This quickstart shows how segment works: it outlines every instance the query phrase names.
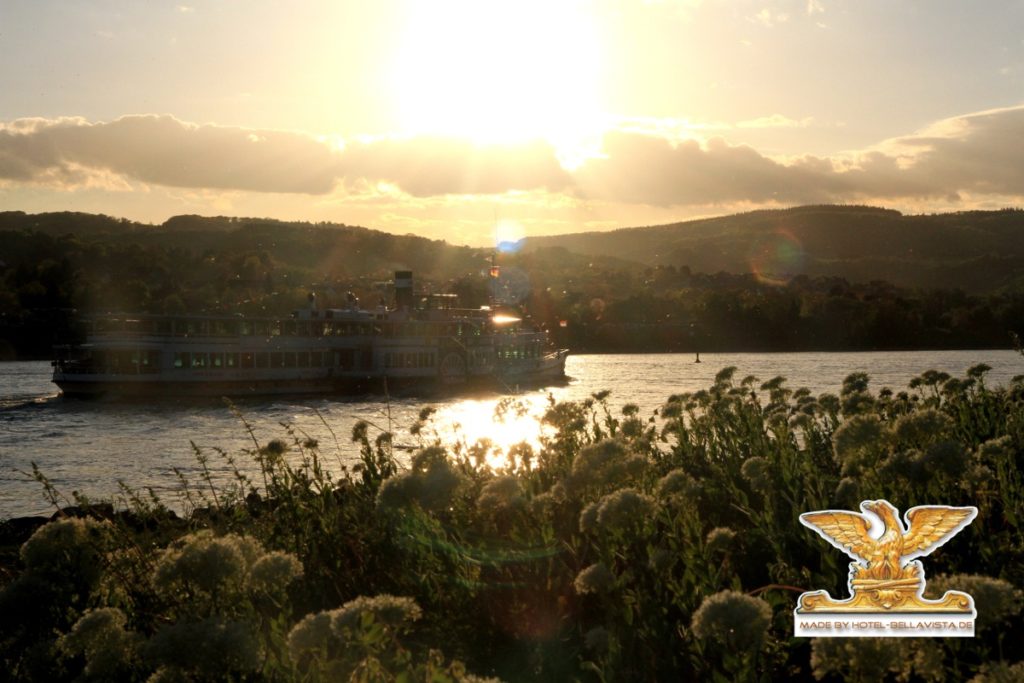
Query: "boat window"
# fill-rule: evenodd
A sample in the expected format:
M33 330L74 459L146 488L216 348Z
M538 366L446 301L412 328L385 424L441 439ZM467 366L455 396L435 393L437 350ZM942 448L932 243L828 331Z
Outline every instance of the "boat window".
M270 352L270 367L274 368L278 368L283 367L283 356L281 352Z
M281 336L281 325L280 321L274 321L269 324L269 336L274 337Z
M310 356L309 352L297 352L297 367L309 367L310 363Z
M254 326L252 322L245 320L241 320L239 326L240 334L244 336L251 336L254 331Z
M193 352L192 355L192 368L204 368L208 367L208 359L206 353L198 352L199 353Z
M254 353L249 352L245 352L240 354L240 361L242 369L250 369L255 367L255 362Z
M174 368L178 368L182 369L191 367L190 352L175 352L174 357Z
M336 352L335 356L337 365L343 369L352 369L355 364L355 352L351 349L345 349L339 352Z
M310 336L310 324L307 322L299 322L295 324L295 330L294 334L298 336L302 336L306 337Z
M296 366L296 352L283 352L283 366L285 367L292 368Z
M322 352L316 351L318 352L310 352L309 357L311 367L322 367Z
M295 336L296 332L296 323L290 320L279 323L281 330L281 336Z
M239 353L225 353L225 367L233 369L238 367L238 361Z
M254 323L254 331L256 336L260 336L265 337L270 336L270 324L266 321L258 321Z
M311 332L312 336L323 336L324 332L324 323L320 322L315 322L310 324Z
M222 368L224 365L223 353L210 353L210 366L214 368Z
M268 368L268 353L255 353L255 364L256 368Z
M170 320L160 319L162 320L156 320L154 324L154 331L156 335L168 336L172 334L172 321Z

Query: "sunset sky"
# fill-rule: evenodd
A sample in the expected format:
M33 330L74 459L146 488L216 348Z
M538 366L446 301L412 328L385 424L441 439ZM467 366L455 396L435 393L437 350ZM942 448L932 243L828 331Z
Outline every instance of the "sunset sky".
M282 2L227 0L181 2L6 0L0 6L0 209L90 211L156 223L181 213L333 221L478 245L509 237L671 222L691 217L809 203L869 203L920 213L1024 205L1024 1L875 0L564 0L333 0Z

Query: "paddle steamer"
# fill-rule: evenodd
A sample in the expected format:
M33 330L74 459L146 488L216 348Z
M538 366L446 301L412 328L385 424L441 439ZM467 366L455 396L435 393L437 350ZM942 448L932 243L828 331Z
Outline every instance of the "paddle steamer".
M394 307L363 310L352 297L347 308L319 309L312 294L309 306L284 319L235 316L108 315L87 320L85 343L63 348L54 364L53 380L66 396L239 396L277 394L354 393L373 391L431 390L467 386L490 386L501 391L563 380L567 350L550 348L546 333L518 317L487 308L460 309L455 295L438 294L414 296L412 272L400 271L396 273Z

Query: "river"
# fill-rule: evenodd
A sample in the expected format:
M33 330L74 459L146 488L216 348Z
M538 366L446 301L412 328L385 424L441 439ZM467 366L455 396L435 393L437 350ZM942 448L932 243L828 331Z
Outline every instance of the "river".
M425 404L438 408L427 433L473 442L484 436L503 446L537 438L536 416L542 414L550 393L556 400L583 399L600 390L611 390L609 403L617 409L626 403L636 403L647 416L671 394L706 388L722 367L737 366L737 379L752 374L765 381L779 375L787 377L790 388L806 387L815 393L838 392L844 377L855 370L869 372L874 390L886 386L900 391L912 377L932 368L961 377L969 366L983 361L994 368L987 379L990 385L1006 385L1014 375L1024 374L1024 358L1012 350L920 352L704 354L699 365L685 354L572 355L567 362L567 385L518 394L527 417L507 415L503 421L494 417L499 394L425 400L387 398L382 396L248 399L237 406L261 443L288 436L283 425L292 425L296 433L318 439L327 464L336 468L357 462L357 452L349 437L354 423L363 419L382 429L393 429L397 445L413 448L419 442L408 430ZM239 417L220 401L88 401L63 399L50 381L50 368L47 362L0 363L0 518L50 512L41 486L29 476L33 462L66 497L76 490L96 500L117 495L119 481L136 490L150 487L170 504L175 504L180 489L175 469L196 482L200 471L191 443L210 456L211 475L218 480L230 478L230 469L213 448L235 453L253 444Z

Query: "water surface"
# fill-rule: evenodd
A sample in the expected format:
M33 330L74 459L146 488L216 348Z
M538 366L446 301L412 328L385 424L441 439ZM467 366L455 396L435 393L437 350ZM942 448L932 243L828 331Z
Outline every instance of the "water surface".
M50 381L50 368L47 362L0 363L0 518L50 512L39 484L27 476L33 462L68 497L75 490L97 499L117 495L119 480L136 489L150 487L171 502L180 490L175 468L193 480L199 472L191 443L209 454L216 479L230 477L228 466L210 449L219 448L234 454L253 444L241 421L221 401L91 401L63 399ZM793 389L803 386L815 393L839 391L843 377L856 370L870 373L873 388L903 389L912 377L933 368L958 376L980 361L993 367L988 380L992 385L1006 384L1015 375L1024 373L1024 359L1014 351L979 351L842 353L703 354L698 365L691 354L573 355L567 361L567 385L518 394L529 415L541 415L550 393L556 400L583 399L600 390L611 390L610 405L638 404L647 416L671 394L706 388L721 367L737 366L737 378L752 374L764 381L783 374ZM337 471L342 463L353 464L358 456L349 438L353 424L366 419L381 429L393 429L398 445L414 447L419 441L407 432L426 402L420 399L367 396L354 398L317 397L250 399L237 405L261 443L287 436L283 423L319 441L326 463ZM494 409L501 398L500 394L430 399L439 410L432 422L441 437L464 439L468 444L483 436L505 446L537 436L534 420L494 420Z

